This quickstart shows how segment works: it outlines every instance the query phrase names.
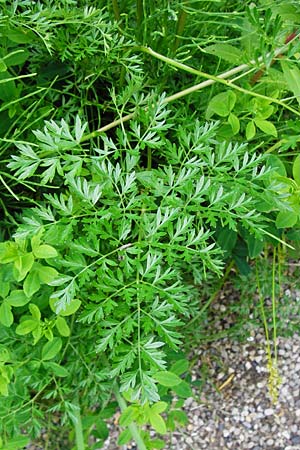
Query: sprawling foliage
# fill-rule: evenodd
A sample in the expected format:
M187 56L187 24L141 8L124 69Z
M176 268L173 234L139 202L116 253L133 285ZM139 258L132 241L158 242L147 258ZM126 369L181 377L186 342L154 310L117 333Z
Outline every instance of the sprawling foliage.
M262 4L223 2L162 2L160 6L143 2L90 2L89 6L74 0L36 2L3 0L0 9L0 33L1 165L0 169L2 216L0 251L0 448L20 449L40 433L49 417L57 415L61 423L73 422L77 449L98 448L107 435L105 420L116 408L112 393L123 411L120 422L126 428L118 440L120 445L133 438L140 448L163 448L163 442L138 428L149 423L159 435L186 423L186 415L171 402L173 394L182 399L191 396L187 361L181 351L190 319L201 327L204 283L207 279L214 285L231 259L244 277L250 270L249 259L258 257L266 245L284 243L286 231L298 239L299 213L300 158L292 153L298 142L298 124L290 121L298 115L298 39L294 29L300 20L298 2L269 2ZM208 79L206 83L192 82L191 75ZM95 444L87 440L92 433L99 441Z

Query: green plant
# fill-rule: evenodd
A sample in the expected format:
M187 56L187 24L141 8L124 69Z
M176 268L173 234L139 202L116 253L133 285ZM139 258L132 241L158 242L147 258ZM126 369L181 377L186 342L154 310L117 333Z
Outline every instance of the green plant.
M269 2L263 5L211 2L163 1L160 10L144 2L92 2L88 7L75 0L46 0L44 4L19 0L14 3L1 1L0 29L2 37L0 55L2 114L0 179L5 189L0 199L3 207L0 249L0 393L0 428L2 448L21 448L26 441L21 431L33 439L56 413L62 425L74 424L69 436L70 446L93 448L92 436L103 442L108 433L105 421L118 406L122 410L121 423L125 428L119 439L120 445L133 438L141 449L164 448L161 438L151 439L145 426L149 425L160 435L187 421L181 407L182 399L192 395L187 358L179 352L187 330L197 322L202 330L205 315L223 281L214 282L225 270L225 279L234 263L244 276L250 271L249 259L258 258L266 243L283 242L286 228L297 234L298 211L299 160L286 152L283 159L269 154L283 144L287 150L297 147L297 125L291 137L284 119L298 116L297 53L299 46L297 32L288 43L285 38L297 26L299 8L296 2ZM202 294L208 279L215 292L205 301ZM293 98L283 99L287 92L293 92ZM180 397L174 407L173 396Z

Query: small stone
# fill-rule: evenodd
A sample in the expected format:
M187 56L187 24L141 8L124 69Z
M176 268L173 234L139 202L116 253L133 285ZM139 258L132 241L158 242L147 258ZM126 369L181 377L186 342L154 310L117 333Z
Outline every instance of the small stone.
M250 370L252 367L252 366L251 362L247 361L245 364L245 368L246 370Z
M269 439L266 441L266 445L268 446L272 446L274 444L274 440L273 439Z
M274 414L274 410L271 408L269 408L265 410L265 416L270 416Z
M290 438L293 445L297 445L300 444L300 436L298 435L294 436L293 436Z

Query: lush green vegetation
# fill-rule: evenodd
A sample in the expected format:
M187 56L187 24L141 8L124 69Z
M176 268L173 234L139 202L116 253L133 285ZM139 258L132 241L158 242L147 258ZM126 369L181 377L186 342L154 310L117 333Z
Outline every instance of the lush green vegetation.
M51 429L52 417L58 417L70 449L99 448L108 433L105 421L118 407L122 410L120 445L134 439L140 450L164 448L162 436L187 420L181 407L185 398L193 395L184 341L194 346L214 333L209 323L209 308L224 280L236 273L237 284L256 286L260 298L242 296L240 303L230 307L241 312L236 325L228 334L246 337L248 311L255 311L252 322L263 321L269 342L281 330L276 314L278 293L276 286L282 279L282 261L299 240L300 158L298 154L300 103L299 35L300 7L296 0L252 2L184 0L175 2L113 1L49 0L41 1L0 1L0 102L1 181L0 290L0 449L19 449L38 436L43 428ZM276 354L269 345L270 392L275 400L279 377L276 370ZM273 257L273 271L268 284L262 285L264 262ZM156 431L157 439L151 439L146 424ZM263 305L269 291L271 307Z

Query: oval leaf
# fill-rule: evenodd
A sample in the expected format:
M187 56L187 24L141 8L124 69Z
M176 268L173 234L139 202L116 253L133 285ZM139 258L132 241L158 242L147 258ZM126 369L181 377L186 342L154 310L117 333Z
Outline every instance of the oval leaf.
M180 378L174 373L167 371L161 371L159 372L158 372L153 376L158 382L160 384L163 386L170 387L176 386L182 382L181 378Z
M13 315L11 311L11 306L5 301L1 304L0 309L0 321L4 326L9 327L12 325L14 319Z
M118 445L124 445L128 443L132 438L132 437L131 433L129 429L125 429L125 430L121 432L118 438Z
M253 139L256 133L256 129L255 125L253 121L248 122L248 123L246 127L246 139L249 140Z
M51 340L53 341L48 342L43 346L42 353L42 358L45 362L45 360L49 360L53 358L58 354L61 349L62 345L62 341L61 338L57 337L55 337Z
M165 434L167 430L166 429L166 425L164 420L160 415L156 414L150 414L149 418L152 426L155 430L156 432L161 434Z
M58 316L56 322L56 327L59 332L61 336L68 337L70 334L70 329L66 321L63 317Z
M293 173L293 177L297 184L300 186L300 155L298 155L295 159L293 165L293 170L292 168Z
M279 212L276 218L276 222L275 223L277 228L288 228L292 227L296 224L298 220L298 216L296 213L289 211L282 211L280 212Z
M52 258L57 256L58 254L55 248L49 245L45 244L44 244L34 249L34 256L37 258Z
M266 134L275 137L277 137L277 132L276 128L273 123L266 120L260 119L254 119L256 126L262 131Z
M16 329L16 333L19 335L25 335L30 333L38 326L38 322L34 320L30 319L29 320L25 320L18 325Z
M72 301L67 305L65 309L59 312L59 315L64 316L68 316L74 314L79 308L81 304L81 301L78 299L72 299ZM57 299L55 298L51 298L49 302L51 310L56 313L56 307Z
M32 297L40 288L40 281L38 273L36 270L32 270L27 276L24 282L23 288L25 293L27 297Z
M65 368L58 364L53 362L47 362L49 363L44 363L44 367L51 370L54 374L55 375L61 377L66 377L70 374L69 373Z
M23 306L29 302L29 299L25 294L23 290L14 290L10 293L9 297L6 298L6 302L10 305L16 307L18 307Z

